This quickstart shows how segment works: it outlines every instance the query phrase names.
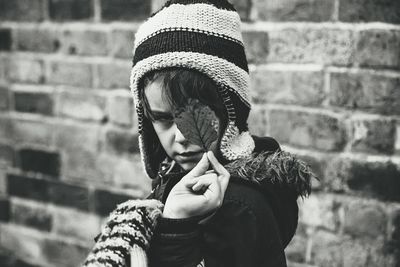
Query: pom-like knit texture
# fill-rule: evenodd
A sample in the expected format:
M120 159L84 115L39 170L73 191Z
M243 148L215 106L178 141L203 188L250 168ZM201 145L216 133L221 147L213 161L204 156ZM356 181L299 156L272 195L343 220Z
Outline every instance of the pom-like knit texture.
M232 5L226 0L170 0L157 12L141 25L135 36L133 67L131 73L131 89L134 99L138 118L139 140L139 146L145 169L149 177L156 178L162 158L150 149L150 144L158 141L150 132L151 123L144 116L143 105L140 100L141 80L146 74L152 71L173 67L180 67L200 72L211 78L215 83L224 102L228 120L227 128L222 133L220 150L222 155L230 161L250 155L254 146L254 142L248 132L247 120L250 110L249 81L249 71L240 26L240 17Z

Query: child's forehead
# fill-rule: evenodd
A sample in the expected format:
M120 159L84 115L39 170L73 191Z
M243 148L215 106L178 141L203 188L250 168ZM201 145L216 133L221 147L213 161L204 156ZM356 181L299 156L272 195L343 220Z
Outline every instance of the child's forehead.
M168 101L165 95L163 88L163 84L159 81L156 80L146 86L144 90L145 90L145 94L150 107L152 110L167 111L171 111L172 109L170 101Z

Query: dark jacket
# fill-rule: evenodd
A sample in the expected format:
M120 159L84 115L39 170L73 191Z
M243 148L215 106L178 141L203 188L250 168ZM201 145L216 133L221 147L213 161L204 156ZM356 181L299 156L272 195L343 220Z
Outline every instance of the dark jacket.
M245 267L278 266L286 266L284 250L292 238L296 230L298 217L298 207L296 201L299 195L307 195L310 191L310 185L309 181L312 174L306 165L289 154L281 151L279 145L273 138L267 137L262 138L254 137L256 148L251 159L230 163L225 166L231 174L231 178L225 194L223 204L212 217L203 222L201 217L182 219L174 219L160 218L150 245L149 258L151 267L169 266L180 267L195 267L204 259L206 267L241 266ZM170 173L160 178L150 198L160 199L164 204L171 188L187 173Z

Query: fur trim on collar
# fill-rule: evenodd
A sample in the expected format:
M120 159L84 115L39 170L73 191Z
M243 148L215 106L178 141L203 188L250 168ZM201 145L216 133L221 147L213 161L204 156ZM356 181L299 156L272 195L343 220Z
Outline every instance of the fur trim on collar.
M248 157L239 159L229 163L224 167L228 170L230 174L258 184L269 183L287 185L294 188L298 196L305 197L311 193L311 179L314 178L318 179L312 171L308 164L287 152L281 151L277 151L273 152L269 151L262 151L264 152L254 153Z

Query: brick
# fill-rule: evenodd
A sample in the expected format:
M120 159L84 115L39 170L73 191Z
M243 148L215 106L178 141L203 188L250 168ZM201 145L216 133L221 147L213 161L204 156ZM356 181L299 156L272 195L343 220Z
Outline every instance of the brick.
M42 60L31 59L13 58L9 63L9 70L8 68L9 79L16 82L37 83L44 83L44 73L43 64Z
M19 120L15 120L17 121L13 121L12 132L12 139L20 145L25 144L38 144L49 145L52 143L54 126L49 124L43 123L39 121Z
M57 147L62 149L65 151L70 151L81 150L93 152L97 152L98 146L98 133L99 129L98 126L93 125L75 124L60 124L55 126L55 143Z
M129 195L133 198L141 199L147 197L151 190L151 179L148 178L143 169L142 163L139 153L130 157L121 157L117 156L105 158L101 168L106 168L113 173L111 173L113 183L120 188L129 189Z
M71 209L59 208L54 210L53 217L54 217L53 224L53 232L57 233L57 234L78 239L84 241L92 243L94 239L100 231L100 218L96 215L85 213Z
M46 208L32 205L28 205L20 203L13 202L11 206L11 222L18 224L37 229L43 231L47 231L47 232L51 231L52 225L52 216Z
M345 143L346 136L343 124L341 122L341 117L338 115L330 115L326 114L310 113L303 111L293 111L277 109L269 110L270 135L279 137L279 141L301 147L312 148L327 151L337 151L342 149Z
M400 23L400 4L398 1L386 0L341 0L339 4L339 20L347 22L363 22L378 21L396 24Z
M111 39L112 41L110 45L111 47L111 55L118 58L128 59L132 59L133 55L132 51L135 38L136 29L131 30L117 29L116 29L111 32Z
M109 115L110 121L117 125L126 126L132 126L134 110L132 97L128 91L124 90L118 91L116 90L115 94L111 95L109 101Z
M388 250L392 253L396 253L398 263L400 260L400 213L400 209L395 209L392 213L391 215L390 222L389 239L388 244Z
M38 93L24 92L14 91L14 107L16 111L20 112L33 113L45 115L49 115L49 116L53 115L53 101L51 95L44 93Z
M51 19L57 21L78 20L82 20L89 19L93 17L93 8L91 0L49 0L49 14Z
M359 33L355 58L355 62L364 67L375 67L400 68L400 31L392 30L373 29L369 30L364 30Z
M0 83L5 84L7 84L8 80L8 71L9 59L7 57L1 56L0 57Z
M343 186L342 190L351 190L360 195L382 199L383 200L396 201L400 201L400 180L397 178L400 177L400 172L397 166L391 162L366 162L359 160L354 160L345 158L334 160L329 164L326 176L327 180L337 181Z
M101 15L102 19L107 20L136 20L134 21L142 20L146 18L150 15L151 11L151 1L131 0L101 0Z
M15 158L14 151L13 147L8 144L1 144L0 142L0 163L5 163L6 165L13 166L15 161Z
M131 68L130 64L102 64L98 66L98 78L99 82L98 87L103 88L129 88L130 82L130 72Z
M395 114L400 114L400 93L398 89L400 85L400 77L394 77L386 76L376 73L361 72L357 73L331 73L330 82L330 105L353 109L357 109L377 113L390 115Z
M73 150L71 151L67 151L67 153L63 159L63 173L66 177L66 180L79 183L86 182L98 184L103 184L110 183L109 177L104 177L99 168L98 163L98 154L94 152L82 150Z
M42 21L44 18L44 0L16 0L12 1L4 0L0 0L0 19L3 20L29 21Z
M400 151L400 122L398 122L396 126L396 132L395 145L395 149L396 153L399 153Z
M43 246L43 250L44 258L49 262L54 264L54 266L61 266L70 267L81 266L86 258L90 250L88 248L78 244L70 243L65 241L59 240L54 240L46 239Z
M241 34L243 35L243 40L245 48L246 56L249 63L265 63L267 59L269 52L269 46L270 42L268 33L259 31L245 31Z
M10 51L12 48L12 42L11 29L7 28L0 28L0 51Z
M250 20L250 16L251 8L253 4L251 0L232 0L230 1L229 1L235 8L237 11L242 21L248 21Z
M10 255L9 251L5 252L0 251L0 262L2 267L16 267L14 266L23 267L40 267L37 265L33 265L31 264L16 258L15 255Z
M297 262L305 262L306 252L306 247L307 239L298 235L295 235L288 245L285 249L285 255L287 259L287 260Z
M22 149L18 151L18 167L25 171L30 171L44 174L49 175L57 178L60 174L60 157L59 153L26 148L27 149Z
M133 133L130 131L121 130L113 129L108 129L105 135L106 146L108 151L118 154L131 154L138 153L139 151L138 141L138 137L137 133Z
M94 193L94 200L95 212L100 215L103 216L109 215L110 212L114 210L117 206L117 205L126 201L130 199L132 199L133 198L127 195L103 190L96 190Z
M90 65L85 63L75 62L61 62L55 61L50 63L49 70L47 79L49 83L69 85L87 87L92 87L92 70Z
M315 21L315 22L332 20L333 15L335 6L334 5L334 1L326 0L316 0L312 1L302 0L286 0L276 1L258 0L253 1L253 6L252 19L255 20L282 21Z
M6 171L0 169L0 197L5 196L7 196L7 184Z
M107 31L102 31L86 29L78 30L68 29L63 31L61 39L62 47L62 51L67 54L76 55L95 56L103 56L107 55L109 50L108 46Z
M10 204L9 199L4 198L0 198L0 222L8 222L10 219Z
M311 263L318 266L331 267L339 267L342 261L343 253L340 248L341 241L339 236L333 233L327 232L319 231L311 236L313 245L311 251Z
M372 265L369 260L371 250L360 242L348 240L347 240L342 244L341 249L344 251L343 256L343 267L351 267L380 266L378 265Z
M337 231L341 222L340 221L339 212L340 214L341 207L340 203L334 199L332 195L319 194L317 195L315 194L310 196L304 201L299 203L299 221L309 226L317 227L332 231L332 232Z
M37 231L29 230L25 228L19 226L13 225L1 225L0 245L2 248L13 252L16 257L20 259L20 263L24 261L28 261L32 264L37 263L37 266L43 266L43 250L42 250L44 239Z
M343 229L345 234L351 235L356 238L369 237L374 239L376 238L383 237L385 234L387 219L386 213L384 211L379 205L375 205L370 203L361 203L356 202L350 203L345 207L345 217Z
M7 190L9 195L14 196L41 201L48 201L48 184L46 181L32 178L23 175L19 175L7 174Z
M384 153L389 154L393 153L394 149L395 137L395 130L394 121L389 119L372 119L352 118L352 136L351 147L352 151L360 152L373 153Z
M9 109L10 103L9 103L10 101L9 92L8 88L4 87L5 86L0 85L0 111L5 111Z
M58 97L59 101L58 108L59 114L62 116L69 117L82 120L89 120L101 122L107 122L106 105L106 100L102 96L91 93L79 93L64 91L62 91Z
M289 104L309 106L320 106L327 96L324 90L324 75L322 71L280 71L257 69L251 73L252 97L252 101L255 103L274 103Z
M53 53L58 51L60 47L60 40L59 31L55 29L51 29L43 27L37 26L36 27L24 28L18 28L15 30L16 46L17 50L22 51L28 51L44 53Z
M89 193L87 188L79 186L66 184L62 182L50 182L48 185L49 201L57 205L71 207L87 211L89 208Z
M313 63L331 65L347 65L352 64L354 60L355 38L352 31L343 29L323 29L301 28L286 28L281 30L271 30L269 33L269 54L267 60L268 62L295 63Z
M251 133L252 134L260 136L264 136L267 135L267 126L268 128L267 121L267 117L265 108L261 105L252 105L248 120L249 129Z
M10 118L4 117L0 117L0 140L9 141L14 139L14 123Z

